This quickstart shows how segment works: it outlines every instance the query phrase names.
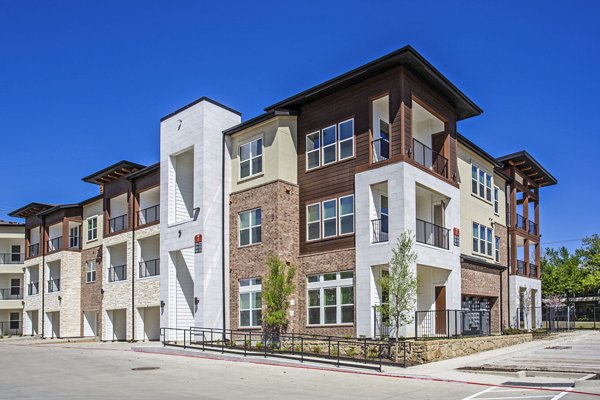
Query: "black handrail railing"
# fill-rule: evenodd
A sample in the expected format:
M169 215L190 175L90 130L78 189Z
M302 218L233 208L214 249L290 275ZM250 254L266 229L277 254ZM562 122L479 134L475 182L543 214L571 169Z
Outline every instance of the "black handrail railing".
M418 163L444 177L448 179L448 159L419 141L413 138L413 159Z
M417 218L416 221L416 242L422 243L448 250L449 248L449 229L434 224Z
M20 320L12 320L10 321L0 321L0 334L1 336L12 335L19 335L22 333L21 329L22 325L22 321Z
M529 273L529 277L532 278L537 278L538 266L532 263L530 263L529 266L530 268Z
M384 339L387 338L391 338L395 336L395 330L393 326L391 326L389 319L383 315L380 309L381 305L379 306L373 306L374 318L374 334L376 338L380 338Z
M15 288L10 288L0 289L0 300L18 300L23 298L22 294L21 289L20 287L13 287Z
M155 205L138 211L138 225L143 225L151 223L159 220L160 216L160 205Z
M139 277L142 278L153 276L156 276L160 274L160 259L155 259L139 262Z
M24 261L24 253L0 253L0 264L22 264Z
M389 159L389 138L380 138L372 140L372 163L375 163L387 160Z
M525 276L526 269L525 265L525 261L521 260L517 260L516 272L518 276L519 275Z
M47 253L48 253L60 250L62 247L62 237L57 237L47 241L47 245L46 249Z
M108 282L112 282L127 280L126 265L118 265L120 266L116 266L110 267L108 269Z
M128 228L128 218L127 220L128 215L124 213L124 215L119 216L109 219L109 225L110 233L113 233L118 232L124 230Z
M39 243L37 243L29 246L29 257L34 257L38 255L39 255Z
M538 235L538 229L537 224L533 221L530 220L529 223L529 227L528 232L533 235Z
M60 278L54 278L56 279L52 279L48 280L48 291L49 293L56 292L60 291Z
M444 337L448 338L462 336L485 336L491 334L491 313L486 310L431 310L427 311L415 311L415 339L421 338Z
M516 216L515 227L523 230L527 230L527 222L526 224L527 219L523 216L517 213Z
M37 282L32 282L27 285L28 287L28 294L29 296L36 295L39 293L39 283Z
M386 217L381 219L372 220L373 234L372 243L379 243L388 241L389 231L388 221Z

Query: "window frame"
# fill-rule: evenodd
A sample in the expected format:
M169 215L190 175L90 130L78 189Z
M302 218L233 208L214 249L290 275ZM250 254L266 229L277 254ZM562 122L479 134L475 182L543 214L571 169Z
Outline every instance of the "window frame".
M77 226L70 227L69 230L69 248L76 248L80 247L80 243L81 231L80 225L75 225ZM76 232L76 236L71 233Z
M264 140L262 136L260 137L256 137L240 144L238 146L239 163L238 164L238 180L240 181L252 178L260 175L264 173L264 165L263 161L264 149ZM252 155L252 144L260 141L260 155ZM253 160L260 158L261 162L261 168L259 172L254 172L253 167ZM249 163L249 176L242 176L242 165L245 161ZM246 160L242 160L242 151L241 149L245 146L249 146L249 158ZM257 148L258 150L258 143Z
M87 219L86 221L87 231L86 229L87 235L86 233L87 242L93 241L98 239L98 218L99 217L95 216ZM93 238L90 238L90 234L92 234ZM93 222L93 226L90 225L91 222Z
M494 210L495 214L499 215L499 187L494 185L493 190L493 198Z
M338 137L337 124L332 124L334 125L326 126L320 130L321 141L320 139L321 151L321 166L325 166L333 164L338 161L337 152L338 154ZM333 128L334 132L334 140L332 144L325 145L324 140L324 136L323 131ZM329 148L333 146L334 153L334 160L327 163L325 161L325 148Z
M252 209L238 212L238 246L239 248L257 245L262 243L262 211L261 207L257 207ZM256 210L260 210L261 216L260 224L256 225L252 225L252 213L256 211ZM249 230L249 244L241 244L241 234L242 230ZM255 227L260 227L261 235L261 240L257 242L253 242L253 228L257 228ZM250 225L246 228L241 228L241 215L246 213L250 214L249 215L248 221Z
M495 256L495 260L496 262L500 262L500 240L501 240L500 236L495 236L494 239L494 245L495 249L494 250Z
M307 204L305 210L305 227L306 233L305 232L306 242L312 242L343 237L355 234L356 226L356 212L354 198L355 194L354 193L348 194L337 197L325 199L318 202ZM325 236L325 222L330 221L335 218L331 217L324 219L324 203L335 202L335 209L336 231L335 235ZM340 212L341 199L344 199L352 197L352 213L341 215ZM347 217L352 215L352 232L341 233L341 217ZM319 236L316 238L309 238L309 224L315 224L319 222ZM319 205L319 219L309 222L309 208Z
M478 166L475 162L471 162L471 194L493 205L493 188L495 187L494 182L493 175L489 173L484 169ZM475 173L475 177L472 175ZM474 190L476 186L477 190Z
M494 249L494 233L493 229L486 226L482 224L476 222L472 222L472 253L489 258L495 258ZM474 236L475 232L477 232L477 236ZM477 239L477 246L475 246L475 243ZM487 250L491 250L488 252Z
M305 167L306 171L309 171L321 167L321 149L322 145L321 140L321 134L320 130L318 131L312 132L308 134L306 134L306 139L310 136L312 136L317 135L318 141L318 145L315 149L308 151L306 151L306 146L307 140L305 140L305 161L306 165ZM318 162L316 166L310 167L308 162L309 156L310 153L314 153L315 152L319 153L318 154L317 159Z
M356 302L354 278L355 277L354 270L346 270L344 271L332 272L310 275L306 276L307 287L306 288L306 326L353 326L355 322L355 308ZM325 305L325 289L335 289L336 297L335 305ZM336 321L333 323L325 323L325 309L336 307ZM352 303L342 303L342 288L352 288ZM352 307L352 322L342 322L343 313L342 310L343 307ZM310 306L310 291L318 291L319 295L319 306ZM319 309L319 323L310 323L310 309ZM335 279L331 280L326 280L325 275L335 275ZM352 276L347 278L342 278L342 274L346 274L351 272ZM318 280L311 282L310 278L318 277Z
M318 202L317 203L307 204L306 207L306 238L307 242L316 241L321 239L321 204L322 203ZM308 218L309 214L309 210L308 212L309 207L313 207L316 206L318 212L318 216L317 220L309 222ZM312 238L312 240L309 236L309 224L317 224L319 229L318 235L316 238Z
M321 235L323 239L327 239L332 238L338 236L338 220L339 222L338 215L338 198L331 199L325 200L321 202L321 221L322 225L321 227L322 231ZM325 218L325 203L334 203L334 209L335 215L332 217ZM325 231L325 223L334 220L335 234L326 236Z
M337 163L343 161L351 159L356 157L355 124L355 119L353 115L352 117L339 121L306 134L305 135L305 171L309 171ZM341 140L340 139L340 126L346 123L351 123L352 129L352 133L351 137ZM332 144L324 145L324 131L331 128L334 128L335 139ZM348 142L352 142L352 154L343 158L341 156L341 143L345 143ZM308 137L317 135L319 146L309 151L307 149ZM327 163L325 163L325 149L334 146L334 160ZM316 166L309 167L309 155L316 152L319 154L317 158L318 162Z
M95 283L97 279L97 264L95 260L87 260L86 263L86 283ZM90 276L93 276L93 280L90 279ZM93 265L93 268L90 268L91 265Z
M355 233L355 211L354 194L343 196L338 197L338 210L337 214L338 224L338 236L343 236L350 235ZM352 216L352 230L349 232L342 233L342 217ZM348 198L352 198L352 213L342 214L342 209L341 205L342 199L346 199Z
M337 124L337 135L336 142L338 149L338 161L346 160L355 157L355 150L354 135L355 137L354 128L354 118L349 118L349 119L342 121ZM340 128L342 124L349 123L348 122L352 125L352 133L350 138L344 139L340 139L340 134L341 130ZM342 148L341 144L347 142L352 141L352 155L342 158L341 153L341 148Z
M253 278L243 278L238 280L238 327L241 328L251 329L256 328L261 328L262 324L262 277L255 277ZM249 294L249 308L242 309L241 298L245 294ZM249 319L250 325L242 325L242 311L249 311ZM253 311L260 311L260 323L254 324L259 321L254 321L253 315ZM261 302L260 307L256 307L256 294L261 293ZM247 281L249 285L242 285L242 281Z

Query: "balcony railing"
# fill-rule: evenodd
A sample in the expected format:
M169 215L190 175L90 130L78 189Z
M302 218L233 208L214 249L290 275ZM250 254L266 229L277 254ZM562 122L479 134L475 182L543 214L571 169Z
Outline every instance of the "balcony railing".
M52 279L48 280L48 293L51 293L60 291L60 278L55 278L57 279Z
M154 205L156 206L149 207L138 211L138 225L143 225L151 223L159 220L160 216L160 205Z
M126 279L126 265L118 265L120 266L116 266L110 267L108 269L108 282L113 282L122 281Z
M380 138L372 140L372 155L373 159L372 162L375 163L383 161L389 159L389 142L388 138Z
M24 253L0 253L0 264L22 264L24 261Z
M54 238L47 241L47 253L60 250L62 247L62 237L56 237L58 238Z
M537 278L538 266L532 263L530 263L529 266L530 267L529 276L531 278Z
M413 157L416 162L446 178L448 178L448 160L439 153L433 150L424 144L413 138Z
M519 214L516 214L516 216L515 227L519 229L526 230L527 230L527 221L525 217Z
M18 300L23 298L21 288L19 287L12 287L14 288L0 289L0 301L3 300Z
M39 255L39 243L37 243L29 246L29 257L35 257Z
M28 287L28 294L29 296L36 295L39 293L39 283L37 282L32 282L27 285Z
M0 336L15 335L19 335L22 333L21 329L22 325L20 320L12 320L10 321L0 321Z
M431 223L417 218L416 221L416 241L420 243L431 245L437 247L448 250L449 248L449 229Z
M536 223L532 221L529 221L529 228L528 230L529 234L534 235L538 235L538 228Z
M526 272L525 263L523 260L517 260L516 272L518 276L519 275L525 276L525 270Z
M139 277L142 278L153 276L156 276L160 274L160 259L152 259L154 260L143 261L139 263Z
M113 233L118 232L124 230L128 228L128 216L129 215L125 214L123 215L109 219L109 225L110 233Z
M483 336L491 334L491 312L484 310L431 310L427 311L415 311L415 338L445 337L470 336Z
M386 218L380 219L372 220L373 234L372 243L379 243L388 241L388 230L389 232L388 219Z

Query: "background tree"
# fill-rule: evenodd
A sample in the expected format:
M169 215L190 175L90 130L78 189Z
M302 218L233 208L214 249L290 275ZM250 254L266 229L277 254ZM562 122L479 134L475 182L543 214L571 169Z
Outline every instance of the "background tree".
M388 302L379 306L378 307L383 318L388 324L394 328L394 335L396 340L395 351L395 357L398 358L398 342L400 338L400 328L414 321L414 313L419 287L419 282L415 273L411 270L411 266L417 261L417 255L413 248L413 238L411 232L408 231L401 234L393 251L392 257L389 263L388 274L382 277L380 281L382 292L386 293L388 298Z
M263 320L263 328L265 332L265 344L269 343L278 344L280 335L286 332L289 325L288 313L289 305L289 298L294 289L294 279L296 267L292 265L289 266L277 256L272 255L268 258L267 263L269 270L269 274L263 281L262 297L266 304Z
M542 293L544 298L553 295L572 297L581 292L583 287L582 284L584 274L581 268L581 258L576 254L572 254L563 246L558 249L547 249L545 254L541 261L542 283Z

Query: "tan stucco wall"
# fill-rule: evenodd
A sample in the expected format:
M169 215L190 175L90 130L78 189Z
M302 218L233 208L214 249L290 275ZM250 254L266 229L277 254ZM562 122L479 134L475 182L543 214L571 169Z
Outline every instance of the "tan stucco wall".
M297 185L297 138L296 117L284 116L279 116L235 134L231 138L229 145L230 164L231 170L232 193L278 180L286 181ZM263 137L263 171L259 175L239 180L239 146L254 140Z
M86 204L83 208L83 216L82 233L81 231L82 239L82 249L87 249L99 246L102 242L103 236L103 203L102 198L92 203ZM97 217L97 239L91 241L87 241L87 219L95 216Z

